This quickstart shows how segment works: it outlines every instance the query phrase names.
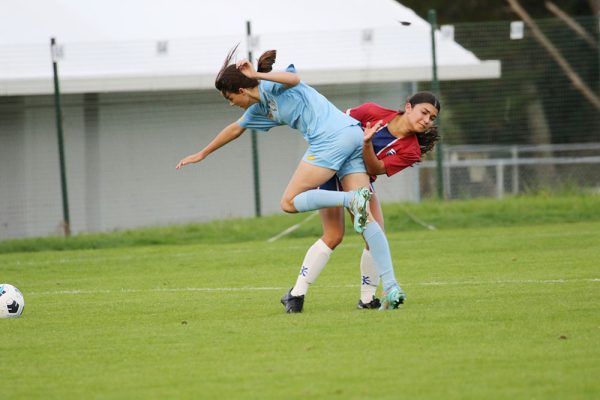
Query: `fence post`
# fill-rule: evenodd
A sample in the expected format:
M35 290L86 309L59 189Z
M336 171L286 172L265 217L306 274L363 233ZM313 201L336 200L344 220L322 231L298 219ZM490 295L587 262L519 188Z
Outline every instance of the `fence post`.
M253 164L254 195L255 201L255 216L260 218L261 214L261 207L260 184L259 162L259 158L257 140L257 135L256 130L252 129L251 132L252 160ZM252 51L253 45L251 33L251 21L246 21L247 35L248 59L251 63L253 58Z
M517 146L513 145L511 148L511 153L513 162L512 175L512 191L513 195L517 195L519 192L519 164L518 166L519 151Z
M450 162L443 163L443 167L442 171L443 175L443 189L444 199L452 198L452 184L451 175L452 169L451 161L451 155L447 148L444 148L442 154L442 159Z
M504 163L503 161L499 161L496 165L496 180L497 198L501 200L504 196Z
M59 160L63 214L63 231L65 236L70 236L70 223L68 197L64 150L63 130L62 119L62 111L60 97L60 93L58 73L58 65L59 52L56 46L56 41L54 37L52 37L50 42L51 56L53 68L55 114L58 142Z
M428 19L431 26L431 36L432 58L432 90L435 95L440 97L440 89L437 74L436 46L435 37L435 31L437 28L437 21L436 12L433 8L428 11ZM442 137L436 145L436 149L437 177L436 181L437 185L437 194L439 199L445 199L443 168ZM437 122L441 129L441 120L438 115Z
M413 183L414 190L415 194L415 199L417 203L421 202L420 181L421 169L419 165L415 165L415 172L416 178L414 178Z

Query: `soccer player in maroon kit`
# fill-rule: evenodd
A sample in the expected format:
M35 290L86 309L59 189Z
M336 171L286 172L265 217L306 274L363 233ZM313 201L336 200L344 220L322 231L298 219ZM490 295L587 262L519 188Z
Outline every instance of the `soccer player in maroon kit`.
M378 175L391 176L420 161L422 156L433 148L439 137L434 123L441 108L439 100L431 92L418 92L409 98L401 111L389 109L374 103L366 103L345 112L359 121L364 129L363 150L363 157L367 171L373 183ZM297 303L303 304L305 295L310 284L314 282L326 264L333 249L342 242L345 228L343 209L328 208L320 210L323 227L323 236L309 248L304 259L297 281L290 293L302 300ZM358 303L358 309L378 309L381 305L379 300L375 295L379 280L375 264L367 245L361 257L361 297ZM374 189L370 207L370 213L383 229L384 223L383 214ZM338 180L333 179L319 188L326 190L342 190Z

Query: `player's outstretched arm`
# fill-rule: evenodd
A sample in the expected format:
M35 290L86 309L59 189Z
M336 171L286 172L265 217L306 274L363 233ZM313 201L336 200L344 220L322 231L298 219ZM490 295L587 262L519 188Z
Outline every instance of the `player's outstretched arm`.
M187 164L200 162L205 159L208 155L232 141L238 138L246 130L236 122L234 122L226 127L203 149L199 152L188 156L184 158L176 165L176 169L180 169Z
M363 145L363 160L368 174L372 176L380 175L385 173L385 166L383 161L378 159L373 146L372 141L373 137L377 131L382 125L383 121L379 121L371 127L371 122L367 122L364 132Z
M275 82L280 83L287 87L291 87L295 86L300 82L300 78L297 74L290 72L257 72L254 67L246 58L237 62L236 65L239 71L249 78L260 80L266 80Z

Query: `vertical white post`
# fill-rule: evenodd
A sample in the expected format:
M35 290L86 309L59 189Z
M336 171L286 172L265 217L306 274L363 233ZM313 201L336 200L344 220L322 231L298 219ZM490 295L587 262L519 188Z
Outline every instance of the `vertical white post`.
M419 165L415 165L415 172L413 176L413 186L415 194L415 200L417 203L421 202L420 183L420 171L421 169Z
M446 149L443 149L440 153L441 157L444 161L442 178L443 180L443 184L442 186L445 190L445 195L447 199L452 198L451 175L450 157Z
M519 167L518 160L519 156L518 147L514 145L512 147L511 145L511 150L512 158L514 162L512 168L512 191L513 195L518 195L519 191Z
M262 214L261 209L260 181L258 145L256 130L251 130L252 159L253 167L254 190L255 208L255 216L259 218ZM247 20L246 23L247 37L248 57L248 61L252 63L253 61L253 50L254 44L251 29L251 21Z
M496 178L497 197L498 199L502 199L504 195L504 163L503 161L499 161L496 165Z

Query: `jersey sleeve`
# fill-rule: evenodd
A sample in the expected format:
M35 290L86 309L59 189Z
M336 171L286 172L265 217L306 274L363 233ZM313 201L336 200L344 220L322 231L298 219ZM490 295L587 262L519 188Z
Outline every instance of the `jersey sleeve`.
M392 118L398 114L396 111L382 107L375 103L369 102L346 110L346 114L359 121L364 129L368 123L374 124L381 120L385 123L389 122Z
M268 117L263 109L260 104L252 104L244 113L241 118L237 121L240 126L246 129L251 129L263 131L267 131L274 127L281 125Z
M259 89L274 96L278 96L289 88L284 85L280 83L266 80L261 80L259 85ZM284 70L287 72L296 73L295 65L291 64Z
M267 131L274 127L283 125L269 117L269 106L265 103L280 95L283 92L288 89L284 84L266 80L261 80L259 83L259 93L262 100L258 103L254 104L247 109L239 120L237 121L240 126L246 129L253 129L263 131ZM286 69L287 72L296 73L295 65L291 64Z
M283 84L275 82L269 81L263 80L265 81L261 81L260 87L263 91L275 96L279 95L287 89Z
M356 107L347 109L346 114L360 122L362 127L366 126L367 122L372 122L373 118L370 112L372 107L373 103L366 103Z

